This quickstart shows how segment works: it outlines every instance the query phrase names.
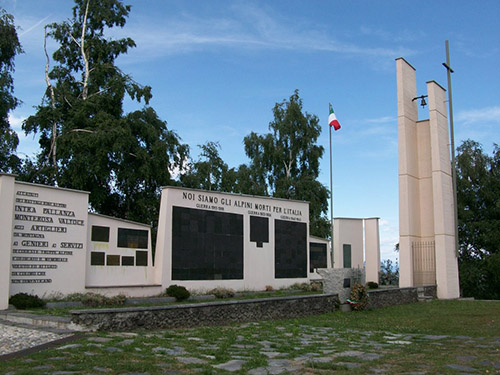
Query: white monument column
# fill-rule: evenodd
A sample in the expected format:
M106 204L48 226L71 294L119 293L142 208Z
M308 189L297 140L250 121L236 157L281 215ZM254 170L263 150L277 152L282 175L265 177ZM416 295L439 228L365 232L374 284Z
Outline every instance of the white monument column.
M432 168L434 225L435 254L436 258L436 278L438 299L459 298L458 260L456 254L456 246L454 218L454 205L451 170L450 153L448 145L449 138L446 103L447 105L446 90L433 81L427 82L429 105Z
M13 229L12 225L14 212L14 195L15 175L0 174L0 227L2 231L2 235L0 237L0 310L4 310L8 308L11 273L11 261L12 255L11 251L12 245L12 237Z
M380 260L380 250L379 227L379 218L368 218L364 220L365 232L365 260L366 278L366 282L379 282Z
M420 210L419 197L418 161L417 127L418 113L417 102L412 100L416 95L416 82L415 69L403 58L396 59L397 73L398 126L399 164L399 224L400 240L399 247L400 287L413 287L412 242L420 224L418 219Z

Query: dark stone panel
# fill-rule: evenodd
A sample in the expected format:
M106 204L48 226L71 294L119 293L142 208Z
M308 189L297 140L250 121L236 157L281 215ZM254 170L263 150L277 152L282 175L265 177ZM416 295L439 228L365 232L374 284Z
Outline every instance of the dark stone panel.
M135 257L133 256L122 256L122 266L134 266L135 264Z
M138 251L140 250L136 251L136 256L135 258L136 262L136 266L147 266L148 264L148 252L146 251Z
M106 265L109 266L119 266L120 264L120 255L107 255L106 258Z
M302 223L280 220L275 220L275 278L303 278L307 277L307 227L306 223Z
M127 228L118 228L118 247L127 248L133 248L148 249L148 230L139 230Z
M110 227L98 226L93 225L91 229L91 241L102 242L109 242L109 239Z
M173 207L172 242L172 280L203 280L226 279L243 279L243 216L237 214L218 212L180 207Z
M105 264L105 253L103 252L91 252L91 265L94 266L104 266Z
M349 244L343 244L343 268L351 268L352 266L352 258L351 245Z
M250 216L250 242L257 242L257 247L263 247L263 243L269 243L269 219L266 217Z
M318 243L312 242L309 244L310 248L310 272L314 272L314 269L319 268L327 268L327 245L323 243Z

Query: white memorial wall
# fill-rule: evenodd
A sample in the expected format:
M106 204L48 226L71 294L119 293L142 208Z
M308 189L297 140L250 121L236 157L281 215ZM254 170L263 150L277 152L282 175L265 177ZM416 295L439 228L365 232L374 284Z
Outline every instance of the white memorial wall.
M0 310L8 308L8 296L23 292L44 298L75 293L94 292L107 295L148 296L160 294L170 285L175 284L202 291L218 287L226 287L238 290L262 290L268 287L279 288L320 278L316 270L331 267L331 250L329 241L309 235L309 204L306 202L168 187L162 189L159 223L155 252L152 245L151 226L88 212L88 193L79 191L16 181L15 176L0 173L0 223L4 229L0 241Z
M32 294L43 296L81 292L85 286L85 269L82 265L86 259L87 213L88 209L88 194L83 192L20 182L16 182L14 192L14 216L12 224L12 248L10 288L11 295L27 291Z
M210 289L216 286L229 287L238 290L250 289L259 290L269 286L276 288L287 286L295 283L308 281L309 255L309 204L306 202L185 189L174 187L165 187L162 192L157 244L157 261L161 271L156 281L165 287L173 283L196 289Z

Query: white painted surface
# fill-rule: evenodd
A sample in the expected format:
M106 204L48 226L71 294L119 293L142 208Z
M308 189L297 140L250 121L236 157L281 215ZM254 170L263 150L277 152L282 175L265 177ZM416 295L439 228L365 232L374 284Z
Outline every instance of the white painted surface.
M365 268L366 282L370 282L368 281L379 283L380 259L380 249L379 226L379 218L369 218L364 220L365 232Z
M86 253L87 225L88 193L84 192L21 182L16 182L15 187L12 250L10 293L12 295L23 292L37 295L41 297L79 292L84 291L85 279L85 269Z
M14 208L13 204L15 191L15 176L12 175L0 174L0 228L2 228L2 234L0 237L0 310L4 310L8 308L9 292L10 287L11 259L12 255L11 251L12 239L12 224Z
M108 287L112 286L116 288L135 286L154 285L154 271L152 255L151 234L150 226L96 214L88 213L89 222L87 240L86 277L86 288L99 287ZM105 261L108 255L112 256L136 258L136 251L147 251L147 266L136 266L134 260L134 265L124 266L122 260L118 266L110 265L91 265L91 252L104 253ZM132 247L128 248L124 247L118 247L118 228L122 228L147 231L148 235L148 244L146 249ZM109 227L109 242L92 241L92 226Z
M351 244L351 268L364 268L364 259L363 228L363 219L357 218L334 218L334 268L345 268L343 252L344 244Z

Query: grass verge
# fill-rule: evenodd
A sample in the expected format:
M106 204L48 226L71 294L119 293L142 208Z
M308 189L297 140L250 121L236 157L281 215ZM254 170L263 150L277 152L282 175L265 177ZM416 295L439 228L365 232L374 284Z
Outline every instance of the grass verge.
M458 301L435 301L428 303L422 303L391 307L377 310L347 313L338 312L307 318L258 322L219 327L114 333L103 332L94 333L65 347L54 348L26 356L0 362L0 373L11 373L15 375L65 372L79 374L128 374L133 373L164 374L244 374L262 369L261 374L281 366L291 372L296 371L301 374L361 374L382 372L389 374L416 372L430 374L452 374L460 371L496 374L500 368L500 302ZM240 361L241 368L231 371L213 367L231 361Z

